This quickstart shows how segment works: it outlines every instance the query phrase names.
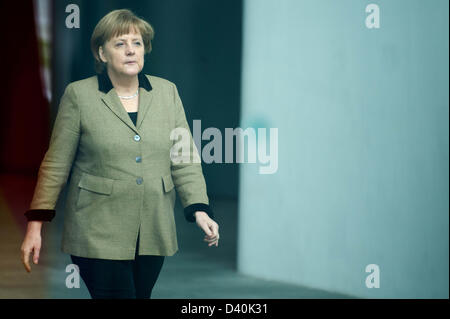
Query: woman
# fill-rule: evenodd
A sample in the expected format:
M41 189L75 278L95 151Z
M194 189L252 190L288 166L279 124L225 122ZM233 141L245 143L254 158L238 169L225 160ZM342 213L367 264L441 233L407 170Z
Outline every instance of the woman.
M205 233L205 240L209 246L218 246L218 227L210 208L198 152L193 141L176 86L165 79L143 74L144 54L150 53L154 33L152 26L128 10L114 10L101 19L94 30L91 39L91 47L95 60L98 75L70 83L63 94L47 152L40 166L37 184L29 210L25 214L28 220L28 228L21 248L23 265L30 273L29 256L33 252L33 261L37 265L41 246L41 230L43 221L51 221L55 214L55 207L60 191L68 180L68 189L65 207L62 251L71 255L72 261L79 266L80 274L93 298L149 298L166 256L172 256L178 249L173 210L177 191L183 206L186 220L197 224ZM180 130L188 134L173 138Z

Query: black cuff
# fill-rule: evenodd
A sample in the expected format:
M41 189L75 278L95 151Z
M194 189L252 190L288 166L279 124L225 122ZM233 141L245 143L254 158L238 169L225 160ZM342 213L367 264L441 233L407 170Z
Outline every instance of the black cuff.
M24 215L25 215L28 221L49 221L49 222L54 218L55 214L55 210L47 209L31 209L26 211Z
M203 211L208 214L208 216L212 219L214 219L214 214L210 206L206 204L202 203L196 203L190 205L185 208L184 207L184 211L185 219L189 222L195 222L196 220L194 214L197 211Z

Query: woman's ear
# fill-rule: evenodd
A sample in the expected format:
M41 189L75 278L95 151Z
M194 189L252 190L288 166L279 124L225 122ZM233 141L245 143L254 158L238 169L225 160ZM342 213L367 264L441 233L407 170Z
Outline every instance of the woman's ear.
M106 63L107 61L104 54L103 48L101 45L99 48L99 57L102 62Z

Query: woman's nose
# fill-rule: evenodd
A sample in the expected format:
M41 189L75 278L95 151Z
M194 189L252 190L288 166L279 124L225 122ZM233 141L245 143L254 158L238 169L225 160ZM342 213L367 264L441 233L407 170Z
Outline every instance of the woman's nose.
M126 53L127 55L134 54L134 50L132 46L131 45L127 45L126 49Z

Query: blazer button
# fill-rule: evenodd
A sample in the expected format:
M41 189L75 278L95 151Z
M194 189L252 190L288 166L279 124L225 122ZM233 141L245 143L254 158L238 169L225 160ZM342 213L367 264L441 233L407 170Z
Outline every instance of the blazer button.
M139 156L136 157L136 162L139 163L142 161L141 157Z
M139 135L135 135L134 138L135 141L139 141L140 140L140 136Z
M136 180L136 183L139 185L143 183L143 178L142 177L138 177Z

